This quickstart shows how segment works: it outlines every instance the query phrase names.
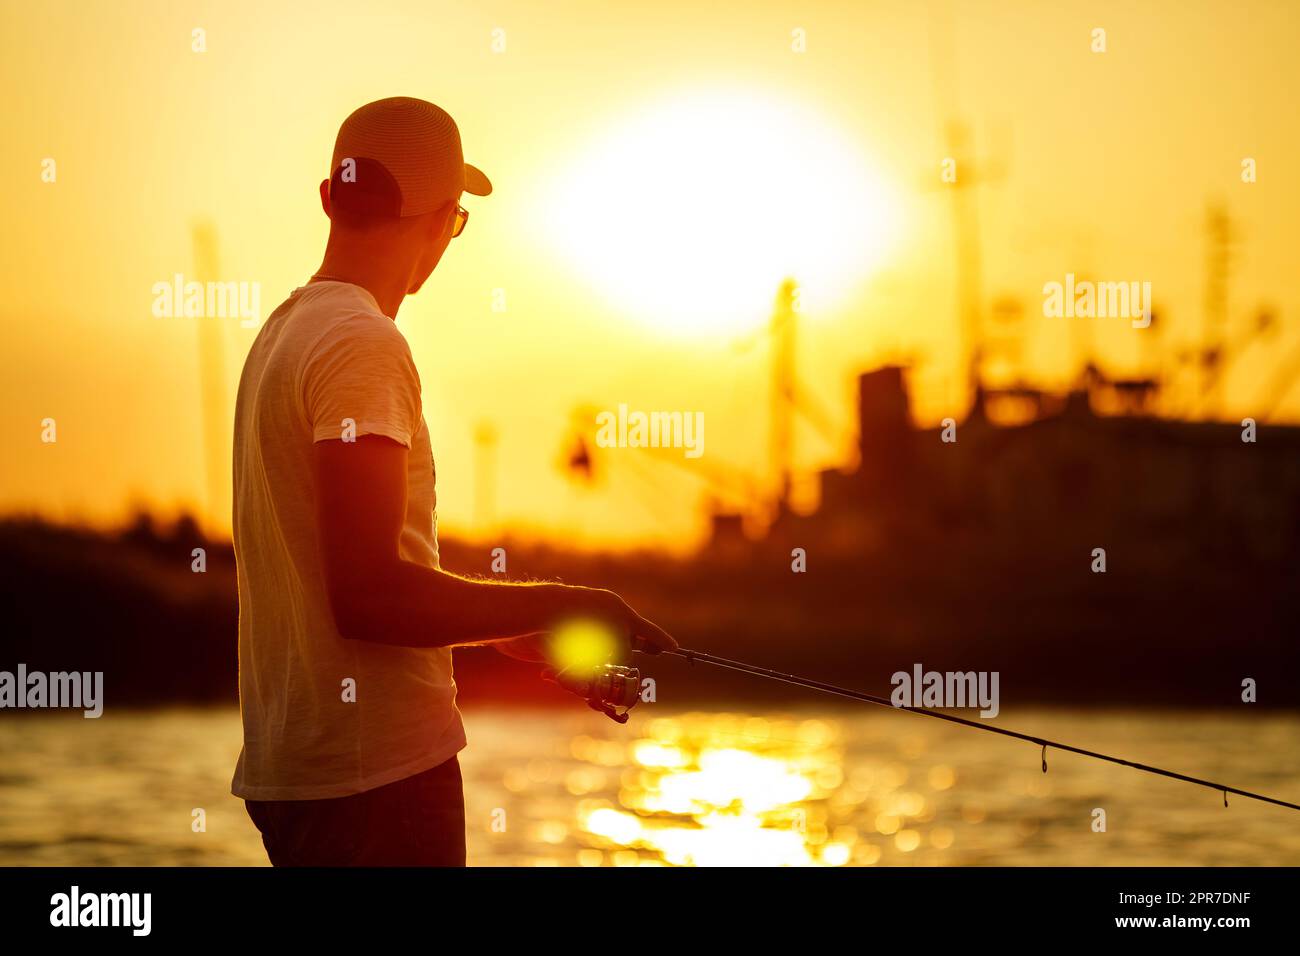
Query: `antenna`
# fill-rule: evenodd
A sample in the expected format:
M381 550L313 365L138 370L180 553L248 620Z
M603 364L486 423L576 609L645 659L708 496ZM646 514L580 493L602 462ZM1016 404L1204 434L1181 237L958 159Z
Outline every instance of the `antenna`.
M496 428L488 420L479 423L474 432L475 454L474 472L475 480L474 511L476 529L485 536L489 536L496 530L496 473L497 469L496 450L498 436Z
M769 326L771 347L771 368L770 449L772 467L776 483L775 512L778 516L787 507L792 483L793 439L793 411L796 400L795 367L795 332L796 312L794 301L797 287L793 279L786 279L779 288Z
M966 124L955 118L957 111L955 69L955 52L952 40L951 11L946 6L941 14L936 11L931 19L931 69L937 113L944 117L943 130L945 158L955 163L954 178L942 185L952 194L951 210L955 241L957 298L958 302L959 366L965 366L967 398L979 388L983 355L982 338L982 263L978 210L974 187L1001 179L1003 175L998 163L984 164L973 159L972 137Z
M1206 230L1207 254L1203 338L1200 358L1201 388L1200 404L1209 417L1217 410L1225 361L1226 333L1233 236L1233 228L1226 207L1216 203L1208 207L1205 226Z
M230 430L226 415L225 360L225 325L219 317L206 314L206 309L197 320L198 367L202 418L203 459L206 493L206 523L209 528L229 525L231 497L229 482L230 464L229 434ZM218 279L219 271L218 245L214 224L203 219L192 226L192 242L196 279L205 290Z

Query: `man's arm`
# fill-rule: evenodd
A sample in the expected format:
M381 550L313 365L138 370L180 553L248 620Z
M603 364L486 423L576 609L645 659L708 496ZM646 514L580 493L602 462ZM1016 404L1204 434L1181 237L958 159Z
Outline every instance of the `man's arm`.
M629 633L638 649L655 652L677 647L675 641L655 625L638 615L611 591L551 584L511 584L471 580L400 560L397 549L406 511L407 448L380 436L364 436L354 442L320 441L314 444L314 472L319 540L327 590L337 627L344 637L407 646L437 646L506 640L547 630L563 617L583 615L595 616Z

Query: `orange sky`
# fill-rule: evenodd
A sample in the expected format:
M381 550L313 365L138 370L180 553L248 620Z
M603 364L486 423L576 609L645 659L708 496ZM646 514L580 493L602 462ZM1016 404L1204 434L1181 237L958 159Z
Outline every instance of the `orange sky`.
M767 477L765 312L787 264L807 289L799 330L799 375L845 433L838 443L802 428L796 437L801 468L828 467L847 454L853 373L881 360L910 354L918 363L918 411L928 421L959 412L952 215L939 178L945 117L962 117L1001 177L977 190L985 299L1007 295L1025 303L1027 371L1047 384L1065 381L1079 362L1080 321L1041 317L1042 285L1072 272L1101 279L1151 281L1168 343L1194 338L1203 316L1206 202L1224 201L1239 233L1228 302L1231 328L1244 331L1260 304L1275 309L1283 329L1243 356L1226 389L1224 416L1258 413L1271 378L1300 340L1300 297L1294 289L1300 201L1293 177L1300 146L1293 99L1300 82L1294 51L1300 8L1288 3L887 3L707 4L678 2L437 4L418 2L354 4L3 2L0 13L6 149L0 153L6 225L0 236L4 348L0 353L0 511L37 510L55 517L113 521L138 502L169 512L205 501L197 324L219 322L229 400L254 332L231 320L154 317L152 285L195 272L191 224L210 219L218 235L220 280L259 283L263 316L318 266L326 224L315 197L339 122L353 107L388 94L427 97L458 118L468 158L493 177L494 196L467 200L472 221L425 289L399 315L420 368L438 463L441 525L451 531L475 531L474 429L490 421L499 435L496 509L500 522L589 544L688 546L700 534L703 481L630 450L610 450L597 461L605 479L592 490L573 485L558 466L576 408L703 411L707 421L706 463ZM1142 340L1122 322L1096 320L1082 330L1117 374L1138 371ZM1300 418L1300 387L1282 402L1283 417ZM1242 158L1256 158L1259 182L1241 183ZM40 421L57 420L58 443L41 443ZM1107 52L1090 52L1093 28L1106 29ZM206 53L191 51L193 29L206 30ZM41 181L43 159L56 160L56 182ZM794 29L806 31L806 52L791 50Z

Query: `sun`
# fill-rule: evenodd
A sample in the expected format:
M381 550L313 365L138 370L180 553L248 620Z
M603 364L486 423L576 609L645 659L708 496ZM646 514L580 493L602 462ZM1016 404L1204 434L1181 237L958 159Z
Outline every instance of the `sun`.
M877 266L895 235L894 201L880 176L857 145L809 107L780 97L725 90L677 96L654 104L619 122L583 147L544 193L536 218L542 241L617 311L671 333L738 333L767 320L778 285L788 277L798 282L802 312L834 307Z

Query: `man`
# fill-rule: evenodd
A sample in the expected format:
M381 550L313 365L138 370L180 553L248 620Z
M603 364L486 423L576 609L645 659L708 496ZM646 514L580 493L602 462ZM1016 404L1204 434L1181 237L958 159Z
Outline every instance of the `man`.
M491 642L514 656L539 659L543 633L567 617L596 617L629 637L637 649L654 652L676 647L671 638L608 591L550 584L516 585L467 580L439 570L436 531L435 472L416 366L394 319L405 296L419 290L468 219L461 192L487 196L492 187L480 170L464 163L458 127L446 112L417 98L389 98L361 107L343 122L320 198L331 227L321 269L266 320L246 359L238 392L234 444L234 545L238 564L240 690L244 740L231 791L244 799L274 865L465 865L464 808L457 754L466 745L452 673L452 645Z

